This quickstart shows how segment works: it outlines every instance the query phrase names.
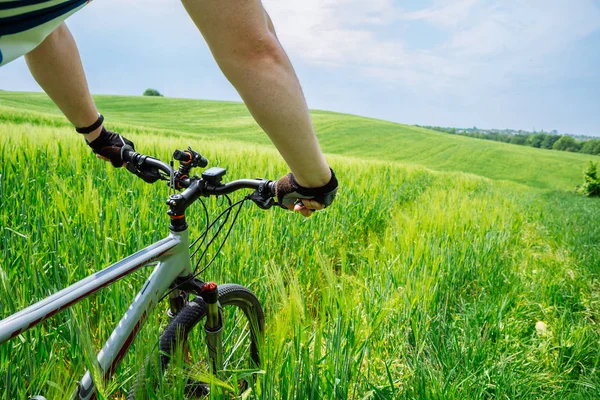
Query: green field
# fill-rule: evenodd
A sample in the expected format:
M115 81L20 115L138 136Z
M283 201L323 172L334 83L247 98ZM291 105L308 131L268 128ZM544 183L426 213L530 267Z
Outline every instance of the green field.
M313 116L321 143L342 184L335 206L307 220L282 210L263 211L246 204L224 250L204 277L221 282L238 282L257 293L267 312L264 374L250 398L273 399L421 399L520 398L591 399L600 398L600 201L575 195L572 188L581 182L585 162L598 157L534 149L443 134L367 118L316 111ZM0 317L6 316L168 234L164 202L169 190L162 184L148 185L123 170L117 170L96 159L44 95L0 92ZM118 129L136 143L138 150L167 159L173 150L191 145L215 164L228 168L228 179L259 176L277 178L287 170L241 104L157 98L98 96L97 102L111 128ZM150 271L142 271L0 346L0 398L23 399L41 393L49 399L65 399L86 368L93 367L94 354L107 337ZM102 385L100 398L124 398L133 377L168 319L161 311L150 319L114 378ZM188 212L196 235L204 220L200 206ZM155 398L180 398L179 389L165 388ZM209 209L218 210L218 203L210 201Z
M446 134L417 127L360 117L323 111L313 111L312 115L321 144L325 152L356 158L406 162L441 171L457 171L466 172L498 180L508 180L534 187L570 190L581 181L581 171L589 160L599 161L600 157L585 154L567 153L472 139L467 137ZM156 135L165 135L213 140L231 140L270 145L269 140L252 119L245 107L239 103L144 97L96 96L97 104L107 118L107 125L112 128ZM17 93L0 93L0 121L8 122L25 119L32 123L68 127L68 123L45 94Z

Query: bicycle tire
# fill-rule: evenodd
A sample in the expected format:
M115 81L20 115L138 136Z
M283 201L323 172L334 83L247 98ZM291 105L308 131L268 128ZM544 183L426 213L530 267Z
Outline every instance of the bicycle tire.
M224 371L232 367L238 371L241 367L245 370L258 368L260 364L259 350L264 330L264 314L260 303L256 297L249 289L237 284L223 284L218 286L220 310L222 317L223 331ZM131 390L127 396L127 400L139 400L153 397L149 394L154 391L160 378L166 371L171 358L177 350L186 347L188 353L194 353L194 357L206 357L206 342L200 337L204 335L204 325L198 323L206 317L206 306L203 300L198 297L191 301L172 319L163 332L160 338L159 345L160 356L158 360L147 359L137 375ZM210 386L199 381L192 381L187 383L189 395L204 397L210 392ZM229 351L237 352L240 348L235 341L239 337L249 340L245 351L249 352L247 360ZM238 391L243 391L251 384L244 378L238 385ZM244 327L238 327L240 318L245 319ZM198 343L190 343L190 334L194 334L193 341ZM201 361L207 366L205 358ZM199 349L201 354L196 354ZM244 362L243 366L238 364ZM239 314L234 318L234 314Z

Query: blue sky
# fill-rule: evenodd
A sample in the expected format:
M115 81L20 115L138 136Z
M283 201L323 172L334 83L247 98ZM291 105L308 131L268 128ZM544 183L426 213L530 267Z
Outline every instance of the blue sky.
M298 73L310 107L352 113L412 124L470 127L557 130L574 134L600 135L600 0L533 0L523 1L461 0L405 1L381 0L264 0L282 42ZM220 73L200 35L179 2L171 0L97 0L67 21L80 47L91 89L94 93L139 95L148 87L157 88L167 96L231 100L239 100L239 96ZM0 90L39 90L21 59L0 69Z

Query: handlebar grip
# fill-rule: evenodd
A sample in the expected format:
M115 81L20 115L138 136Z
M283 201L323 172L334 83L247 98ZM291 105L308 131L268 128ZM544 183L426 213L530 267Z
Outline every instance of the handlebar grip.
M135 156L140 154L136 153L132 147L128 145L124 145L121 149L121 158L126 162L132 162Z
M267 193L270 198L276 198L276 187L277 181L269 181L266 186L267 186Z
M166 175L171 175L173 171L169 165L157 159L136 152L131 146L126 145L121 148L121 158L126 162L128 170L148 182L152 183L161 178L158 170L163 171Z

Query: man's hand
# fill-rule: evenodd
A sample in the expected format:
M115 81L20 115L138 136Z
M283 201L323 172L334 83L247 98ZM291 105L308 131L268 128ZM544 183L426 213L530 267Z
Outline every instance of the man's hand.
M135 149L134 145L131 141L116 133L107 130L103 127L99 136L91 142L87 143L98 157L106 161L110 161L114 167L118 168L123 166L124 162L121 156L121 149L124 145L128 145Z
M325 207L324 205L313 200L302 200L301 203L296 203L298 204L287 206L288 209L296 212L300 212L304 217L309 217L316 211L324 209Z
M338 182L332 169L330 181L326 185L316 188L308 188L300 186L292 173L290 173L277 181L275 189L279 205L283 208L293 211L300 212L303 216L308 217L316 210L321 210L329 206L334 200L337 192Z

